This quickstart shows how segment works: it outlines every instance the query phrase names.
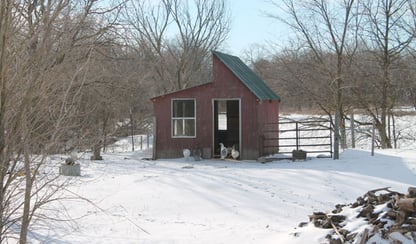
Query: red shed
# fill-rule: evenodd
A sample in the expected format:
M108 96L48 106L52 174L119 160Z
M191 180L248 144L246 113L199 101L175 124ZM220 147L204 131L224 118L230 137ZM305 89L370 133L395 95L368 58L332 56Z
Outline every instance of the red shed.
M201 149L204 159L219 156L220 141L227 147L235 147L240 153L240 159L257 159L263 152L262 144L263 130L266 124L272 123L277 124L280 98L246 65L238 57L214 51L213 56L213 81L208 83L152 98L156 122L155 129L154 158L165 158L182 157L183 149L188 148L192 151L197 148Z

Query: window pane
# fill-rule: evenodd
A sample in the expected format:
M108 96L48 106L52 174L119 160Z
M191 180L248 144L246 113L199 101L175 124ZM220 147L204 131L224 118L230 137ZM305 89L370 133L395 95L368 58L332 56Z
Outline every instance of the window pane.
M175 117L183 117L179 115L183 114L182 113L180 109L181 109L181 103L180 103L181 101L174 100L173 103L172 116Z
M227 114L225 113L219 113L218 116L218 130L227 130Z
M185 129L185 136L195 136L195 123L194 119L186 119L184 124L185 126L184 131Z
M188 100L190 101L183 101L184 103L184 116L182 117L194 117L194 101L192 100Z
M174 100L173 103L173 109L172 114L173 112L173 117L194 117L195 115L194 104L194 100Z
M180 120L175 119L174 121L173 119L173 136L182 136L184 135L183 126L183 120L179 119Z

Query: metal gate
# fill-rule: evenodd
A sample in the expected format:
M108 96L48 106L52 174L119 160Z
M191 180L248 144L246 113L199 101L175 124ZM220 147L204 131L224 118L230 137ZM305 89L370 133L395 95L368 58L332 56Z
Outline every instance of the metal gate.
M274 153L283 154L291 154L295 150L299 151L300 150L306 151L308 155L311 155L323 157L333 157L332 145L333 143L332 124L329 119L317 118L308 118L296 120L294 119L283 117L279 117L279 124L267 124L264 129L263 136L263 154L265 155Z

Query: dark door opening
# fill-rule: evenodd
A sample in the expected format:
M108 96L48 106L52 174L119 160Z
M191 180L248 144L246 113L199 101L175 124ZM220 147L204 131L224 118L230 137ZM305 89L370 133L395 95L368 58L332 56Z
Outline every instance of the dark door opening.
M227 148L235 147L240 152L240 107L239 100L214 100L214 157L219 157L220 153L220 147L219 143L223 143Z

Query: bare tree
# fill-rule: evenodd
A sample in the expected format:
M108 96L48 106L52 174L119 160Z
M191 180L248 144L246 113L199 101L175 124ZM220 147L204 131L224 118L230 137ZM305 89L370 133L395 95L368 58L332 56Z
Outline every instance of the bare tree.
M218 48L228 35L230 22L226 6L224 0L217 1L211 0L194 0L192 4L188 1L172 0L163 0L157 5L144 1L131 1L125 12L125 18L128 25L132 30L131 36L134 41L135 46L145 51L147 61L154 71L153 81L158 88L156 93L165 92L181 89L208 81L200 78L206 76L206 67L209 62L210 52Z
M376 106L372 107L366 106L367 112L373 117L381 139L381 146L384 148L392 148L391 136L389 136L388 119L395 104L396 99L394 89L398 81L392 76L393 70L397 68L397 61L401 56L409 45L414 42L415 21L414 23L415 16L412 10L411 1L403 0L375 0L371 1L364 1L364 15L366 19L366 28L363 32L362 42L365 43L368 53L372 55L378 65L377 78L373 81L379 81L373 83L378 99L374 101Z
M128 114L123 116L122 111L125 110L125 100L128 99L125 92L129 88L125 86L125 80L128 75L132 75L132 72L122 72L127 70L122 67L119 58L119 45L112 40L107 40L94 50L94 55L89 65L89 72L87 76L88 81L85 85L81 96L82 103L81 110L84 115L81 119L84 120L79 132L84 139L84 147L91 146L93 153L91 159L96 160L102 160L101 153L110 142L109 138L113 136L117 129L117 123L128 118ZM140 90L135 90L136 94L140 94Z
M11 27L12 5L12 1L0 1L0 222L0 242L4 241L4 234L7 227L4 225L9 221L4 221L7 217L6 208L9 202L6 195L7 189L11 179L7 175L9 168L9 150L7 150L7 141L5 137L6 135L6 124L7 124L5 112L6 112L6 88L8 83L6 78L7 68L7 55L6 51L10 41L8 38Z
M19 243L27 243L27 235L31 221L41 207L51 201L53 194L59 190L59 185L53 184L57 176L48 171L47 155L61 151L64 147L65 136L78 125L73 124L78 115L80 92L85 85L87 69L97 41L111 23L103 19L97 20L103 11L96 7L97 1L74 2L69 0L45 1L0 1L0 95L0 166L0 243L7 240L12 227L19 227ZM92 32L86 32L87 23L96 18L96 29Z
M282 50L271 58L266 60L257 60L252 64L257 73L275 90L284 98L282 101L282 108L291 109L298 111L316 112L317 110L321 110L326 114L332 116L335 107L332 99L333 95L333 91L326 81L330 78L320 64L315 62L314 54L308 54L299 50ZM330 60L330 57L325 58Z
M314 62L320 66L320 69L326 73L327 80L327 84L332 90L333 103L325 105L327 111L335 112L336 116L335 129L335 153L334 158L338 158L338 143L341 139L343 147L346 147L345 138L345 123L344 119L345 115L343 92L345 85L345 74L344 67L350 63L346 58L353 55L357 44L356 39L357 27L359 23L355 13L358 8L358 1L350 0L332 2L319 0L305 1L284 0L282 1L271 1L274 6L282 10L287 14L283 16L272 14L268 15L286 24L294 30L298 38L299 46L308 49L303 53L313 54ZM338 129L341 125L343 135L341 136ZM335 57L328 59L332 55ZM327 107L332 106L332 108Z
M129 48L119 52L121 55L115 64L116 70L120 75L122 81L123 105L121 111L125 118L129 118L129 123L124 126L125 128L129 127L127 134L130 134L131 138L132 150L135 151L135 144L134 135L141 134L148 134L152 133L151 128L153 122L152 115L153 117L152 106L150 101L150 97L152 94L152 88L153 84L150 81L153 74L152 71L147 69L148 65L143 57L143 50L136 48Z

